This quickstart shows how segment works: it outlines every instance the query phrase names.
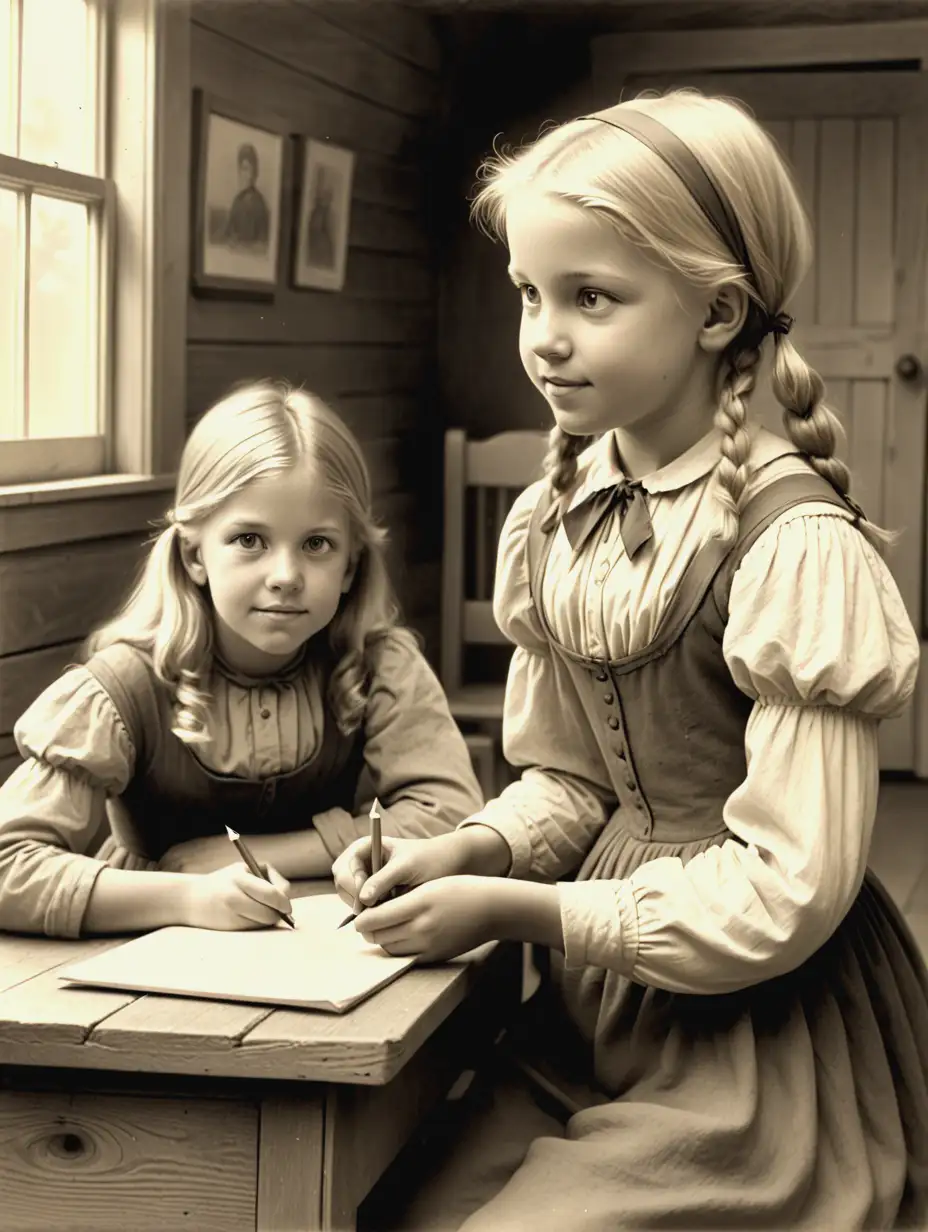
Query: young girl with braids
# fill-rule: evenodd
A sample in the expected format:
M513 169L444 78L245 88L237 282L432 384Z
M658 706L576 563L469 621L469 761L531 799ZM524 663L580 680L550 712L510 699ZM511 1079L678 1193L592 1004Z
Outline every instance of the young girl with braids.
M90 638L87 661L66 671L20 718L14 735L25 761L0 789L0 928L68 937L183 924L216 929L246 929L274 924L289 907L286 879L330 876L333 860L368 826L367 809L376 795L383 806L383 831L408 838L447 831L483 803L467 751L437 679L399 619L382 552L386 533L372 519L370 478L357 441L337 415L308 393L269 382L244 387L218 403L197 423L183 450L174 505L123 610ZM273 885L245 870L226 834L227 824L246 836L257 859L271 870ZM95 856L90 851L107 813L111 832Z
M908 702L916 677L919 646L895 585L876 548L884 537L848 496L848 471L834 456L838 426L818 377L791 342L787 307L810 262L808 224L774 143L736 104L684 91L636 99L548 131L531 148L489 163L476 202L477 217L506 240L522 309L521 360L556 419L546 476L517 499L500 540L495 616L515 645L505 702L505 751L523 775L453 833L423 842L390 841L384 870L368 878L366 841L358 841L335 862L339 892L366 905L355 926L392 952L440 959L496 937L536 943L550 954L550 971L515 1025L489 1088L478 1088L459 1133L393 1227L481 1232L614 1232L618 1229L840 1229L928 1227L928 983L924 964L897 910L866 866L878 796L878 723ZM747 413L762 354L772 348L772 387L784 409L785 439L755 427ZM386 902L391 886L413 887Z

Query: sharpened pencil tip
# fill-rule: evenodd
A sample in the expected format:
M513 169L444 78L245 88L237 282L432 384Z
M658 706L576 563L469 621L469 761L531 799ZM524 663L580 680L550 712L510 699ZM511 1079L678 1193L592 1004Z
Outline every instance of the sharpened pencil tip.
M379 800L375 797L369 813L369 816L372 820L374 817L381 818L381 814Z
M230 828L231 827L225 826L227 833L230 840L235 841L240 837L238 833Z

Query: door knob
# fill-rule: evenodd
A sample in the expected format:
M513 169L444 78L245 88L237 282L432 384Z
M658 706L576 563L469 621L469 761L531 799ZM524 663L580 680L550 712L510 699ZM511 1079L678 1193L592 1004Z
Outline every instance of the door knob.
M903 382L912 383L919 380L923 375L923 365L915 354L903 354L896 362L895 369L897 375Z

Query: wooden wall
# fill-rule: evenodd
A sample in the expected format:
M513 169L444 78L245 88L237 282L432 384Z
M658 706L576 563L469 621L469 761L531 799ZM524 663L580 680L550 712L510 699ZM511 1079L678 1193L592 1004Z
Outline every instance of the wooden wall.
M392 532L391 569L408 619L426 635L429 656L437 653L439 539L431 509L440 508L440 417L435 414L434 385L437 287L434 272L428 168L439 116L440 48L429 16L385 4L360 5L310 0L197 1L192 8L191 84L261 115L271 111L285 120L290 131L350 147L356 155L346 286L340 293L288 289L289 271L272 304L189 297L187 418L192 422L235 381L265 377L286 378L331 399L362 440L374 477L377 511ZM292 251L289 233L281 237L286 257Z
M37 695L75 658L83 639L93 627L111 614L135 574L148 532L146 524L164 510L165 493L147 493L122 501L123 524L134 527L132 533L115 536L107 532L112 502L106 498L84 501L78 513L64 520L54 504L47 505L47 518L37 523L34 517L17 516L27 507L3 509L4 534L0 546L0 782L20 763L12 737L14 723ZM47 547L49 537L56 541Z

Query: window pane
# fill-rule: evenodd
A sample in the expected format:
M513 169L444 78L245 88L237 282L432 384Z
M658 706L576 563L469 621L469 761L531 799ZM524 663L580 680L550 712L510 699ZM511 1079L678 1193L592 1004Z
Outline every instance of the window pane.
M23 0L21 80L20 157L81 172L93 173L93 136L95 120L94 56L87 37L90 26L85 0Z
M15 100L14 94L16 78L15 69L15 53L13 43L12 0L0 0L0 152L15 155L16 151L16 143L14 130Z
M22 430L21 408L17 404L17 336L20 257L18 246L19 223L17 194L12 190L0 189L0 270L4 271L0 283L0 438L20 437Z
M86 205L35 194L31 206L28 437L91 435L97 431L95 359L91 352L92 313L89 292L91 238L89 213Z

